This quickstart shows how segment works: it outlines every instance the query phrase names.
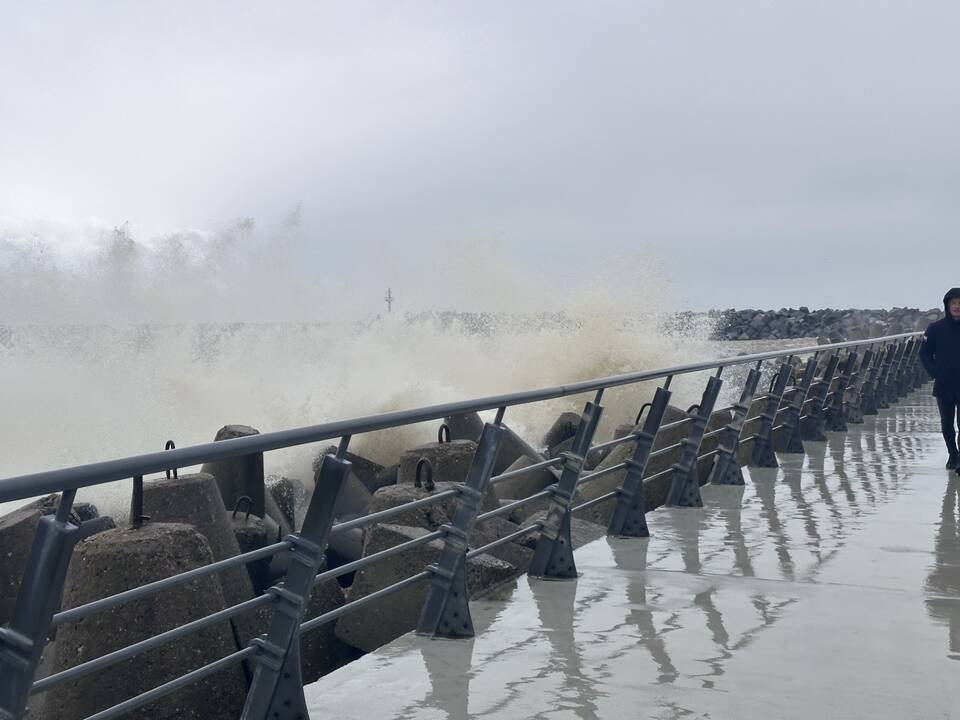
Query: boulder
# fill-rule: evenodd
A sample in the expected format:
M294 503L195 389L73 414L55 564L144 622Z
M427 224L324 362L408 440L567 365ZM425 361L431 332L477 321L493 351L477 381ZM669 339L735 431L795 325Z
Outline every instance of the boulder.
M211 563L213 559L206 539L189 525L151 522L138 529L114 529L99 534L77 544L65 587L62 606L69 608ZM228 623L221 623L187 636L175 642L104 670L53 688L46 694L45 715L49 720L79 720L233 652L236 648ZM94 614L58 629L54 665L55 673L213 613L224 605L221 588L215 577L207 576L195 582ZM225 720L239 717L245 697L245 682L240 668L235 666L208 677L125 716L140 720Z
M430 585L429 580L425 579L343 616L336 621L335 634L339 639L361 651L369 652L414 629L419 619ZM443 546L442 540L435 540L357 571L354 582L347 592L347 601L351 602L419 573L438 559ZM514 578L516 571L513 566L486 554L481 554L468 561L467 580L470 597L474 598ZM423 536L428 531L420 528L383 524L372 527L366 537L364 549L365 556Z

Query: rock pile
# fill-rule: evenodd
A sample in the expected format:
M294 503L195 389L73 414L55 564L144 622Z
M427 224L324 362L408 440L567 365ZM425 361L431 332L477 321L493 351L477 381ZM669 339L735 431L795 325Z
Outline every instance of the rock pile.
M725 340L785 339L809 337L822 338L830 342L857 340L925 329L926 325L942 316L942 309L921 310L914 308L894 308L890 310L832 309L811 310L805 307L774 310L736 310L712 311L708 314L716 323L715 338Z

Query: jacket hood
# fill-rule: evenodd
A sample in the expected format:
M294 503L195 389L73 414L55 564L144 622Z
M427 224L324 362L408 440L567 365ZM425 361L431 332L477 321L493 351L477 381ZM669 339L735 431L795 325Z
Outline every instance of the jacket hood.
M951 299L956 299L960 298L960 287L954 287L949 290L944 297L943 301L945 313L947 318L951 318L948 305Z

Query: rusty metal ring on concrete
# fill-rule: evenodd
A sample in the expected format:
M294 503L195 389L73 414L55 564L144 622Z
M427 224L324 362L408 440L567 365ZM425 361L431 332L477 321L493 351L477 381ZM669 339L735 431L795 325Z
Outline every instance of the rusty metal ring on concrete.
M249 496L241 495L236 500L232 513L232 518L235 519L238 511L239 511L241 504L245 503L247 507L244 520L248 522L252 508L252 500Z
M637 415L635 420L634 425L639 425L645 410L652 407L652 402L646 402L640 409Z
M171 450L176 448L175 444L173 440L168 440L165 444L165 450ZM178 473L177 468L172 468L172 479L178 479ZM171 469L168 469L165 471L167 479L171 479Z
M435 484L433 480L433 469L432 464L426 457L421 457L418 461L416 466L414 482L415 487L424 489L428 492L432 492L435 488ZM421 473L426 468L426 475L425 479L421 479Z
M442 424L438 430L438 443L447 443L451 442L451 432L449 426L446 424Z

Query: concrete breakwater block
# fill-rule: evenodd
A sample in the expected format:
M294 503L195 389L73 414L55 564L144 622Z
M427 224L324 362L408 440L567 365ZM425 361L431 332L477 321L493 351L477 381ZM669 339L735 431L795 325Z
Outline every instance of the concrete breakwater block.
M225 507L233 509L241 496L249 497L252 501L251 510L253 514L262 517L266 514L266 505L264 485L263 456L261 452L204 464L201 471L211 475L215 478ZM226 425L216 433L215 442L260 434L258 429L245 425Z
M337 501L335 515L340 520L348 520L367 514L371 505L372 494L352 471L347 476Z
M371 494L384 485L385 467L360 455L350 452L346 452L344 457L352 463L352 472ZM336 455L338 451L337 446L331 445L318 457L314 460L313 467L315 474L319 469L323 455L330 454Z
M338 618L335 629L336 637L363 652L369 652L414 629L418 620L429 589L430 581L426 579ZM437 560L443 547L442 541L435 540L358 571L353 584L347 592L347 601L351 602L423 571L427 566ZM468 561L467 582L471 599L515 578L515 569L510 565L489 555L482 554ZM426 529L385 524L372 527L366 538L364 554L369 555L422 536L427 533Z
M432 478L435 483L444 482L462 483L465 479L477 446L475 442L470 440L453 440L447 443L429 443L404 452L400 458L398 473L398 484L414 483L416 476L416 467L421 458L428 460L432 466Z
M55 513L60 498L59 494L51 494L0 517L0 626L9 622L12 616L23 575L34 540L40 517ZM96 509L93 505L77 503L70 516L70 521L77 525L86 520L98 517Z
M607 533L607 527L573 515L571 519L571 539L574 549L578 548L601 537L605 537ZM523 523L523 527L527 527L537 522L542 522L545 518L548 511L542 511L533 515ZM536 543L539 538L539 533L530 533L531 542Z
M207 539L214 562L241 554L240 548L214 479L210 474L202 472L197 474L183 475L178 478L149 480L144 483L143 501L144 513L151 518L151 523L185 523L193 526ZM230 606L253 598L253 588L249 578L242 567L234 567L217 574L222 587L222 596Z
M449 497L423 507L410 510L388 519L388 524L435 529L452 521L458 497ZM433 494L410 484L399 485L380 489L373 496L370 508L371 514L392 508L442 492L456 488L458 483L442 482L437 484ZM493 493L487 493L481 504L480 513L498 508L499 504Z
M299 528L306 510L310 494L305 483L301 480L273 475L265 479L266 492L272 497L274 503L282 515L287 524L292 528Z
M212 559L209 544L194 528L183 524L150 523L139 529L117 529L103 532L78 544L64 590L63 607L69 608L210 563ZM228 626L223 622L163 647L49 691L44 712L47 720L78 720L157 686L185 672L232 653L236 648ZM221 587L214 577L206 577L187 585L92 615L58 629L54 666L55 673L209 614L223 607ZM246 690L240 667L234 665L124 717L147 720L232 720L240 715Z
M581 417L576 413L567 411L560 414L551 427L545 434L542 441L542 446L548 448L555 446L570 438L573 438L576 433Z
M214 477L204 472L175 478L151 480L144 483L144 513L151 517L151 522L185 523L193 526L207 539L214 562L239 555L241 551L228 514L224 507ZM254 587L247 569L242 566L234 566L217 573L222 597L229 607L255 597ZM244 647L259 634L257 613L248 613L230 620L223 625L233 628L237 648ZM280 568L269 572L273 577L278 573L287 554L274 556L270 566ZM269 612L261 608L260 614Z
M248 516L244 513L231 514L230 520L240 553L252 552L276 541L276 536L268 537L268 532L263 519L253 515ZM255 593L260 595L272 584L270 568L271 558L263 558L246 564L247 571Z
M431 532L452 521L456 506L457 498L447 498L434 505L408 511L388 520L386 524L421 528ZM520 529L519 525L502 517L494 517L478 523L474 527L469 543L471 548L480 547L506 536ZM520 539L491 549L490 554L514 567L518 576L524 572L532 559L531 545L527 538ZM426 491L406 484L378 491L374 512L393 507L428 496ZM489 493L481 504L480 513L496 509L500 504ZM362 556L366 550L366 539L359 549L354 544L350 551ZM448 483L436 488L435 493L456 487L455 483ZM336 535L331 541L331 546L342 547L343 542ZM348 540L355 544L355 536Z
M494 489L497 496L501 498L522 499L539 492L556 481L556 477L545 467L513 478L509 478L497 484ZM530 467L535 461L526 457L520 457L507 468L505 472L511 472Z
M485 554L489 555L509 564L514 568L514 576L520 576L528 570L533 558L533 553L535 546L535 541L532 534L487 550ZM499 517L489 519L477 524L474 528L469 541L469 547L473 549L482 547L497 540L508 536L520 529L520 525L504 518Z
M450 416L444 418L444 423L449 427L452 440L470 440L474 442L478 442L485 424L477 413L469 413L464 415ZM504 434L493 470L494 475L500 474L520 457L529 453L520 438L514 434L506 425L508 431Z
M75 525L85 521L99 517L98 509L92 503L75 502L71 508L70 519ZM54 493L38 499L23 507L39 509L43 515L51 514L55 514L58 508L61 497L59 493Z
M334 622L329 622L310 632L300 636L301 676L305 683L311 682L357 658L359 654L356 649L339 640L334 633ZM342 606L345 602L343 591L334 579L316 585L304 612L303 623ZM273 614L268 608L254 616L256 634L262 634L268 631Z
M578 504L604 495L622 486L627 470L623 469L578 486L574 504ZM663 504L672 479L668 473L649 483L645 483L648 512ZM690 422L659 431L651 451L663 450L677 444L690 433ZM643 477L649 477L668 469L680 459L681 448L674 449L656 457L649 457ZM607 527L617 498L612 498L579 513L581 518ZM599 471L623 462L633 456L634 443L625 443L614 448L594 470ZM707 424L705 432L710 432L726 425L732 420L732 413L726 411L713 414ZM667 406L662 423L666 425L688 417L686 412L673 406ZM697 462L699 484L704 485L708 479L713 462L713 457ZM715 449L719 445L720 434L703 440L698 454L702 455Z

